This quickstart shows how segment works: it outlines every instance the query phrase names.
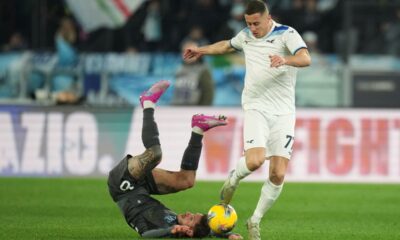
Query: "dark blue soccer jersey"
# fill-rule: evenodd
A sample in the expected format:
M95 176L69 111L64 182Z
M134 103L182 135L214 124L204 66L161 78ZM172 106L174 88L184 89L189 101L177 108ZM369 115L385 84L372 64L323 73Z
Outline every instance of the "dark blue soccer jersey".
M114 201L116 202L125 218L126 222L142 236L151 237L166 237L171 236L170 231L171 233L172 226L178 224L177 218L177 214L173 212L156 199L150 196L150 194L159 194L153 178L151 172L147 173L144 179L137 181L131 176L128 170L128 159L132 157L129 155L110 171L108 179L108 186L110 194Z
M119 201L118 204L125 218L127 223L141 235L148 234L152 233L152 237L165 237L171 235L170 233L172 226L178 224L177 218L177 214L173 212L157 200L153 198L148 195L138 194L131 194L125 198Z

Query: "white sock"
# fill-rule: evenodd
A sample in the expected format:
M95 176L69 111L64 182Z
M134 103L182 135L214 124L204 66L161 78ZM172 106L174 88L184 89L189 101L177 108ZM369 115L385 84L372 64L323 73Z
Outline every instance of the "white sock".
M241 157L238 162L234 173L230 179L231 184L233 185L237 185L239 181L247 176L253 172L249 170L247 166L245 157Z
M144 109L149 108L155 108L155 103L151 102L153 101L147 100L143 102L143 107Z
M272 206L281 193L284 184L278 185L273 184L269 179L264 183L264 184L261 190L261 194L256 208L251 218L251 222L259 224L262 218L265 214Z
M203 135L204 133L204 131L200 128L196 126L195 125L192 129L192 131L198 134Z

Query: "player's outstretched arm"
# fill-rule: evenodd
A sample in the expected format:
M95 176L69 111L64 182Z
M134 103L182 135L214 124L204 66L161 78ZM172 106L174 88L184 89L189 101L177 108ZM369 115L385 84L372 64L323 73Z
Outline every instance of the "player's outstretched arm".
M174 193L191 188L195 185L196 172L200 158L203 134L211 129L221 126L224 126L228 124L227 117L223 115L216 116L200 114L195 114L192 118L192 135L188 145L184 152L181 164L181 169L178 171L171 171L159 168L152 169L152 175L158 191L158 194L165 194Z
M234 51L234 48L232 48L228 40L222 40L224 41L217 42L213 44L197 47L195 46L184 49L183 54L183 58L185 62L193 62L200 58L201 56L206 55L216 55L228 53Z
M142 238L161 238L180 237L193 237L193 232L192 228L182 225L174 225L174 226L166 228L162 228L150 230L143 233L141 234Z

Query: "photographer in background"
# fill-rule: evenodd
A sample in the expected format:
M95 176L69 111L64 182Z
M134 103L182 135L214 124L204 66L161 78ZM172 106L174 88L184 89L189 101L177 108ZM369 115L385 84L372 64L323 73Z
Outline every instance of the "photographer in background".
M204 59L200 58L192 63L183 62L179 68L176 73L176 80L174 84L175 88L172 101L172 105L197 105L201 106L212 105L214 97L215 86L214 85L214 81L212 78L211 73L206 63L202 60ZM182 45L182 50L188 47L197 45L195 41L190 40L186 40Z

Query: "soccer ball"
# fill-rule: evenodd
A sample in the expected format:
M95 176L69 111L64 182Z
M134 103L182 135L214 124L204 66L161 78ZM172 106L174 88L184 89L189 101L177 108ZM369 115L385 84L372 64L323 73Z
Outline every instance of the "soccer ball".
M238 218L235 210L231 205L221 204L217 204L213 206L209 209L208 216L208 224L210 228L213 232L217 234L221 234L229 232L234 228Z

